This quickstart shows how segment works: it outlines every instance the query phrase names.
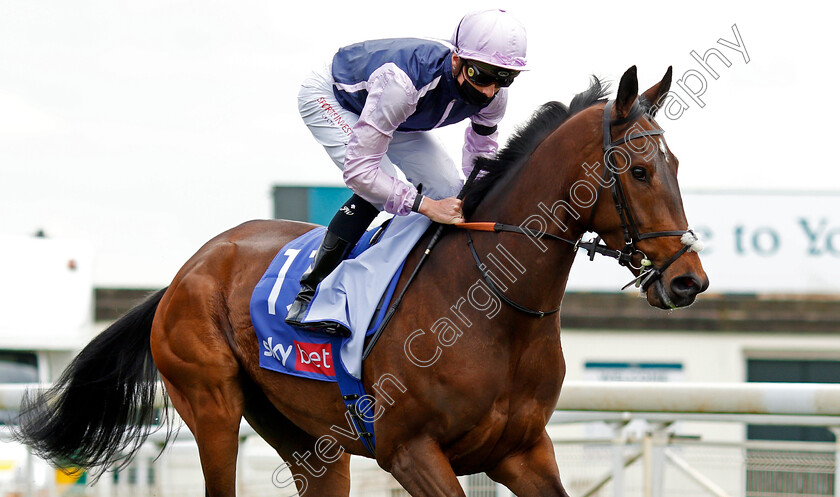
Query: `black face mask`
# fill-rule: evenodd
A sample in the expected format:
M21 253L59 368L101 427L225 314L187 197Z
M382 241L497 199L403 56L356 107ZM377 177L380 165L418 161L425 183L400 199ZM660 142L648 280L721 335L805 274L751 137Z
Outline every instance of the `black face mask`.
M465 78L463 82L457 85L458 92L465 102L471 105L482 106L488 104L493 97L489 97L477 89L471 84Z

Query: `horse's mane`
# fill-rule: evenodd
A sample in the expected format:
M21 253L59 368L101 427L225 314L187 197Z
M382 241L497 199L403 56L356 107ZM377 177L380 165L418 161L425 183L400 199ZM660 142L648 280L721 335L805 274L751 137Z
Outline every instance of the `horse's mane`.
M480 157L476 159L475 166L485 172L483 176L477 180L468 188L465 196L463 210L468 218L481 201L494 186L502 182L502 178L509 177L525 163L527 158L544 139L573 115L591 106L605 101L609 90L609 84L601 81L593 75L589 88L575 96L567 108L563 103L554 101L544 104L534 113L526 124L517 128L505 147L494 158Z

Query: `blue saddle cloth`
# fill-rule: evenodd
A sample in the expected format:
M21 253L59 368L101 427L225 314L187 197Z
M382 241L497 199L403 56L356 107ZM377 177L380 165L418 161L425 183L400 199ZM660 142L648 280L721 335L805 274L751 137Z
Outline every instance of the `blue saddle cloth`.
M423 215L410 215L391 219L387 227L369 230L342 264L322 282L307 312L307 320L329 320L345 324L354 332L351 337L334 337L295 328L284 323L288 308L300 289L300 276L310 265L324 235L325 228L314 229L290 242L279 251L252 293L250 308L252 322L261 347L260 366L273 371L316 380L337 382L344 401L359 436L375 458L375 440L372 420L359 413L358 402L367 396L361 380L362 356L365 337L375 332L385 316L407 256L430 223Z
M349 374L340 356L343 344L351 338L333 337L320 333L298 329L284 323L288 308L300 289L300 277L311 264L311 258L318 249L326 228L320 227L312 230L290 242L279 251L253 292L250 304L251 317L261 348L260 367L286 374L324 381L338 381L341 375ZM384 316L402 270L402 263L392 278L366 333L368 335L374 332ZM368 230L348 256L348 260L356 258L371 246L371 240L380 228Z

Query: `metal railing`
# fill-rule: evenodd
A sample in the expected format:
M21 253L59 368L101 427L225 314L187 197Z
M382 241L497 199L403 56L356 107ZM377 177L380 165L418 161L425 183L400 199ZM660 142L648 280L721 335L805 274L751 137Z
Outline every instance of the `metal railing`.
M744 440L744 425L789 425L826 427L837 435L840 424L840 385L787 383L704 383L576 382L565 385L553 421L565 423L598 421L610 427L612 436L601 440L601 447L609 447L611 466L573 494L583 496L626 496L659 497L685 494L685 490L666 488L666 474L676 473L703 491L697 495L763 497L840 495L840 483L834 477L840 464L840 444ZM721 454L728 453L729 462L725 468L712 470L714 476L684 455L697 447L714 448ZM716 440L706 435L687 436L677 425L688 423L735 425L735 434ZM635 464L641 465L639 492L628 491L626 482L627 468ZM599 441L588 438L577 442L593 448ZM768 466L766 462L771 455L785 463ZM634 422L641 422L643 428L631 428Z
M840 496L840 484L835 477L840 463L839 442L794 442L746 440L746 425L789 425L826 427L837 435L840 424L840 385L764 383L713 384L602 382L567 382L549 427L565 487L574 497L805 497ZM0 497L22 497L72 495L91 497L134 496L183 497L204 496L198 456L188 430L182 429L177 442L158 459L159 443L155 435L132 464L118 475L106 474L96 486L60 485L50 476L38 475L38 460L21 461L16 481L4 481L0 469ZM239 495L295 495L290 488L278 488L277 482L288 481L276 474L281 460L243 423L243 443L238 464ZM403 495L395 481L372 461L355 457L351 469L354 484L350 495L370 497ZM461 478L468 497L509 496L509 492L480 475ZM12 409L17 406L24 387L0 385L0 409Z

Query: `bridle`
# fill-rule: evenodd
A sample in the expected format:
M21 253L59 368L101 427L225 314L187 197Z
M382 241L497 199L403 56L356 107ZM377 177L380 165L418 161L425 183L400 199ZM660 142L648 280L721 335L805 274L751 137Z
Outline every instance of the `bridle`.
M481 260L475 248L470 231L501 232L511 232L535 238L555 240L572 245L574 253L579 249L585 249L592 261L596 253L616 259L619 264L639 271L639 275L621 289L634 284L645 291L655 282L659 280L666 269L681 256L690 250L698 252L702 249L702 243L690 229L681 230L640 233L631 212L615 166L614 152L618 147L634 139L665 133L659 128L631 134L615 141L611 139L612 126L626 124L640 117L643 113L636 102L625 119L612 121L609 116L614 101L608 101L604 107L603 126L604 133L603 148L605 160L604 182L600 184L593 204L589 224L591 226L597 204L597 198L608 180L612 180L610 186L613 199L621 222L625 245L621 250L614 250L601 243L600 236L584 242L582 236L575 241L543 231L520 226L489 222L477 222L461 223L454 225L465 230L469 247L477 267L488 287L502 302L527 315L538 318L557 313L561 307L546 311L536 310L517 303L505 295L494 282L487 266ZM438 225L419 261L400 292L395 298L377 329L373 334L364 349L363 359L366 359L398 308L406 292L441 237L447 225ZM657 268L635 244L642 240L667 236L680 236L683 247L661 266ZM475 180L480 169L475 166L457 198L463 199L468 189ZM640 266L634 266L633 260L636 255L641 255Z
M621 228L625 243L621 250L614 250L601 243L601 237L597 236L589 241L567 239L544 231L499 223L461 223L455 226L467 229L467 241L477 266L489 288L503 301L523 313L537 317L541 317L558 312L560 307L549 311L534 310L518 304L502 293L494 283L485 265L480 259L474 247L470 231L512 232L536 238L544 238L573 244L573 251L580 249L586 250L590 260L594 260L595 253L616 259L620 265L639 271L639 275L622 288L622 290L634 284L644 291L661 278L664 273L677 259L690 250L698 252L702 249L702 244L691 229L641 233L629 207L625 193L621 183L615 160L615 151L622 145L635 139L664 134L664 130L656 128L626 135L614 141L612 139L612 127L626 124L639 118L642 114L636 102L626 118L614 121L609 117L614 101L610 100L605 104L603 116L603 154L605 163L603 180L599 185L590 215L589 224L591 226L597 206L597 199L605 186L609 185L613 201L621 223ZM656 267L643 251L636 246L642 240L679 235L683 247L675 253L661 266ZM636 256L640 257L639 265L633 264ZM629 165L624 169L629 170Z
M623 287L635 284L645 291L654 283L661 278L665 271L669 267L681 256L694 246L698 238L691 229L641 233L629 207L619 174L615 159L615 150L620 146L632 140L651 136L662 135L664 130L656 128L626 135L612 142L612 127L627 124L635 113L632 109L624 119L614 121L610 119L610 111L615 101L610 100L606 103L602 120L603 134L603 154L605 163L603 180L599 185L599 193L605 184L609 185L616 210L618 214L625 243L617 259L619 264L640 271L639 276ZM655 267L645 253L635 245L642 240L670 236L680 236L684 246L660 267ZM633 264L633 260L636 255L641 256L639 267ZM593 207L590 217L590 226L594 217L595 207ZM601 237L596 237L590 244L597 245ZM590 259L595 255L590 251ZM630 169L628 163L624 170ZM580 244L582 248L590 249ZM639 106L637 101L634 106Z
M638 118L643 113L636 102L625 119L612 121L609 114L614 101L607 101L604 110L603 125L604 135L603 148L605 160L604 182L600 186L593 202L590 226L597 206L597 198L608 180L612 180L610 186L613 199L621 222L625 245L621 250L613 250L602 244L599 236L588 241L567 239L550 233L520 226L489 222L477 222L461 223L454 225L465 230L468 244L477 267L488 287L502 302L527 315L538 318L557 313L560 308L544 311L532 309L517 303L505 295L494 282L487 266L481 260L475 248L470 231L501 232L511 232L535 238L555 240L572 245L574 253L579 249L585 249L592 261L596 253L616 259L619 264L639 271L639 275L621 289L634 284L645 291L655 282L659 280L666 269L681 256L690 250L698 252L702 249L702 243L690 229L681 230L640 233L631 212L615 166L614 154L617 147L637 138L663 134L663 130L657 128L632 134L615 141L611 140L612 125L624 125ZM366 359L398 308L405 294L446 229L447 225L438 225L419 261L400 292L395 298L377 329L373 334L364 349L363 359ZM683 247L661 266L657 268L635 244L642 240L667 236L680 236ZM475 166L457 198L463 199L480 170ZM636 255L642 256L639 267L632 263Z

